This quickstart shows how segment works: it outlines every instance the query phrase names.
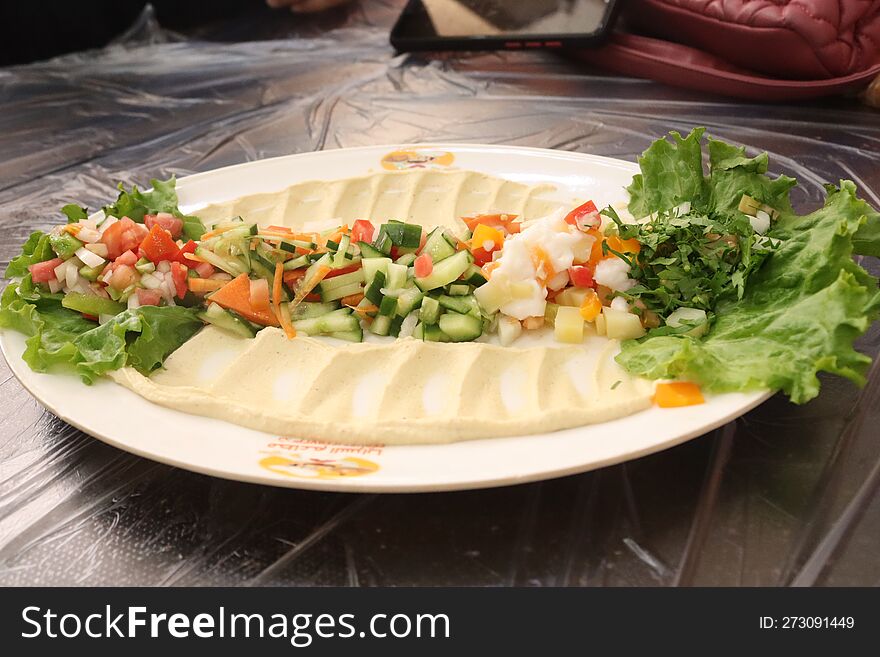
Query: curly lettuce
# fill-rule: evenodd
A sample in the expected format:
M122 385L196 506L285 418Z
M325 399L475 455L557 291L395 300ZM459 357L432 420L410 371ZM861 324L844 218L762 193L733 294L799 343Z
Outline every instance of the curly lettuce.
M178 199L176 191L176 180L173 176L164 182L153 178L150 182L152 190L148 192L140 191L136 185L129 191L125 189L122 183L118 184L119 194L115 202L103 207L105 214L118 217L126 216L139 223L143 223L145 214L155 214L161 212L167 212L183 221L183 234L187 239L200 240L206 229L198 217L185 215L178 209Z
M854 350L854 342L880 314L879 282L853 260L853 254L880 255L880 215L857 195L854 183L841 180L839 187L829 187L825 206L803 217L794 213L788 203L788 191L795 181L784 177L772 179L766 176L766 155L746 159L741 149L710 140L711 175L703 178L699 199L732 214L744 193L781 211L767 236L777 242L773 253L749 278L741 299L730 293L719 298L715 307L715 324L702 339L681 335L652 336L624 343L617 360L629 373L652 379L662 378L691 380L714 392L780 389L796 403L805 403L819 393L818 371L841 375L862 386L871 358ZM679 190L694 188L691 169L687 169L687 185L677 184L664 193L643 188L645 184L667 185L669 178L644 175L631 202L633 213L662 211L658 204L684 202ZM667 163L676 159L666 151L677 148L668 142L660 160L654 162L651 149L642 158L642 168L671 170ZM688 151L677 159L693 161L692 145L688 142Z

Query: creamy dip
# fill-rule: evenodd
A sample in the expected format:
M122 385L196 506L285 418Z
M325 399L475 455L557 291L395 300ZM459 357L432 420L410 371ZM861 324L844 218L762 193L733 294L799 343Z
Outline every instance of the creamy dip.
M520 347L502 347L482 342L451 344L424 342L410 338L357 344L302 336L289 341L279 329L265 328L253 339L242 339L209 325L165 360L164 368L146 377L129 367L109 373L114 380L155 403L193 414L214 417L259 430L307 439L351 443L430 443L550 431L613 419L649 407L653 384L628 376L614 361L619 343L592 335L581 345L536 344ZM375 223L396 219L432 226L458 226L460 216L491 212L508 212L531 220L558 208L560 204L541 197L549 186L529 186L474 172L420 170L382 173L344 180L303 182L276 193L253 195L195 211L208 225L239 214L249 221L302 228L321 222L340 224L367 217Z

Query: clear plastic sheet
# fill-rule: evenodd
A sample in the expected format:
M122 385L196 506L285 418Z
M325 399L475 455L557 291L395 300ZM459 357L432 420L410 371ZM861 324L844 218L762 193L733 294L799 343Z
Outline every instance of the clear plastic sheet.
M0 584L143 585L880 585L876 538L880 535L880 373L875 365L865 390L826 376L820 398L800 408L777 396L726 428L671 450L585 475L503 489L429 495L350 496L275 489L218 480L146 461L93 440L48 414L1 365L0 379ZM144 183L151 177L190 173L269 156L328 148L411 141L491 142L564 149L632 159L662 133L703 125L725 140L769 151L775 170L799 177L798 207L816 205L824 182L851 177L867 199L880 206L880 115L847 98L806 105L757 105L683 92L646 81L609 77L545 52L397 57L387 44L387 32L401 1L368 1L315 19L259 12L182 37L159 29L149 14L109 48L0 71L0 153L0 258L4 267L31 230L55 223L59 206L75 199L94 208L112 196L115 181ZM880 349L880 326L874 326L859 345L874 357ZM863 264L880 274L876 259Z

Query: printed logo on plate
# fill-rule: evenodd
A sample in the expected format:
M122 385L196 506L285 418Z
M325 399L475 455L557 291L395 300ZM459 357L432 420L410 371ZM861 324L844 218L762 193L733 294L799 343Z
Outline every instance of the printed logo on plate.
M258 461L259 466L273 473L288 477L316 479L331 479L363 476L371 474L380 469L379 463L361 457L382 455L384 445L346 445L279 437L276 442L272 442L267 445L268 449L260 452L267 455Z
M382 157L381 164L384 169L391 171L421 168L439 168L451 166L455 158L452 153L444 151L435 151L428 149L418 149L416 150L401 150L393 151Z

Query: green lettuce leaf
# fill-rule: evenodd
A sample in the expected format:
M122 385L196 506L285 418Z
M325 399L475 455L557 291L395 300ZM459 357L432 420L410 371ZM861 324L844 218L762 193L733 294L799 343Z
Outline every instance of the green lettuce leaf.
M179 306L169 307L148 306L124 311L108 322L99 326L60 304L62 295L43 292L26 276L22 281L8 285L0 301L0 328L10 328L28 336L23 358L34 371L45 372L55 368L74 370L88 384L107 372L128 365L146 374L162 364L165 358L198 331L203 324L196 316L196 310Z
M664 336L624 342L618 361L629 373L648 378L677 378L695 381L710 391L721 392L781 388L795 403L803 403L815 397L819 390L818 371L836 373L862 385L871 359L853 349L853 341L867 329L880 311L880 296L876 280L851 259L856 245L864 252L876 252L880 247L877 237L880 217L868 204L857 198L854 183L842 181L839 189L831 190L823 208L803 217L784 211L768 236L780 241L776 251L750 279L742 300L729 295L717 303L715 325L703 340L685 336ZM787 195L787 191L764 184L761 189Z
M724 142L709 138L708 143L710 166L710 174L708 182L709 194L707 210L728 215L739 214L738 207L744 193L779 211L792 212L788 191L797 184L791 177L782 176L772 179L765 175L768 167L768 156L766 152L752 158L746 157L744 148L732 146Z
M11 260L4 275L8 278L16 278L26 276L29 272L27 266L55 258L55 254L51 247L49 239L49 235L39 231L34 231L22 247L22 252Z
M167 212L183 220L183 233L188 239L199 240L205 231L205 227L198 217L185 215L178 209L178 199L176 191L176 180L173 176L164 182L153 178L150 182L153 191L144 192L133 186L131 191L127 191L121 182L118 186L120 192L115 203L103 207L105 214L120 217L126 216L139 223L143 223L145 214L155 214L161 212Z
M707 191L703 173L701 141L705 128L695 128L685 139L677 132L670 132L673 142L663 139L656 140L638 160L642 172L634 176L632 184L627 189L630 194L629 210L635 217L639 218L658 211L671 209L686 201L699 204L705 199Z
M69 223L76 223L88 219L88 213L87 208L82 207L75 204L68 204L62 207L61 211L67 218Z

